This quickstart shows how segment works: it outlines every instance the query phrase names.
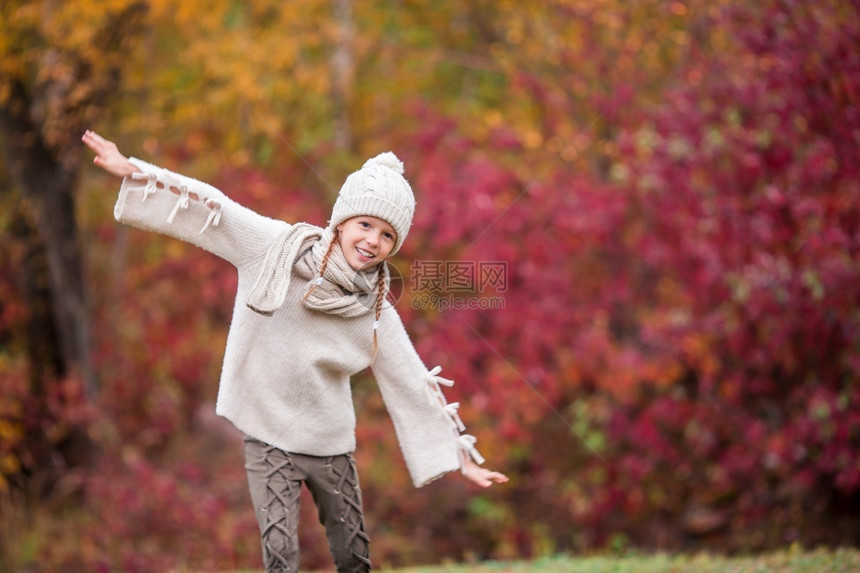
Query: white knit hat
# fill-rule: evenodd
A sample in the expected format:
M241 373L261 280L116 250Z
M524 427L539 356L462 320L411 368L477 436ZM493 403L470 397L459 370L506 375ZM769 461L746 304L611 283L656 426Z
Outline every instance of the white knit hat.
M373 216L388 222L396 232L396 240L391 254L397 252L404 241L411 226L416 204L411 187L403 176L404 170L403 163L391 152L384 152L368 160L362 168L348 176L340 191L332 212L329 228L333 228L345 221L356 216Z

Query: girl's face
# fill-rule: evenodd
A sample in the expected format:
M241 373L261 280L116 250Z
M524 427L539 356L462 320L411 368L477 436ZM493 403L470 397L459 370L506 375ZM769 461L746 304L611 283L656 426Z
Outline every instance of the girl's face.
M338 241L347 261L354 270L366 270L383 261L392 252L396 239L396 234L392 226L384 220L371 216L358 216L345 221L338 226Z

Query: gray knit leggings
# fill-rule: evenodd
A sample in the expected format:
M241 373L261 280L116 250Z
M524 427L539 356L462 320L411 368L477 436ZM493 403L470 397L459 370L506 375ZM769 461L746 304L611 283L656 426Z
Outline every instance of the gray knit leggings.
M369 539L365 532L360 490L354 459L351 454L328 457L318 457L286 452L247 436L245 442L246 469L251 496L260 530L265 569L267 573L298 571L299 549L297 533L301 484L305 483L310 491L317 507L319 520L325 527L331 553L339 572L364 572L370 570Z

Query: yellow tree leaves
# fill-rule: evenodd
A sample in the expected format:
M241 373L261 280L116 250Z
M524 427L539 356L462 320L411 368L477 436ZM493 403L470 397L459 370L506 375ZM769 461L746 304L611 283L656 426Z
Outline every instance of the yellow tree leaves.
M117 71L122 64L122 56L133 38L136 26L145 10L142 2L112 0L108 2L7 2L0 8L2 31L0 45L0 105L13 107L11 113L23 113L22 106L29 106L28 114L33 122L38 125L45 144L59 157L76 144L76 137L82 125L95 119L96 110L103 101L105 94L113 90ZM14 101L16 88L29 102Z
M327 58L331 27L325 24L331 16L328 2L303 2L291 3L261 2L253 3L215 2L152 3L147 38L128 61L129 80L121 95L127 97L128 113L119 118L138 136L151 135L153 125L159 126L159 135L166 139L181 140L196 131L205 134L198 148L187 149L192 153L222 150L238 164L260 159L257 153L262 146L285 136L292 141L295 132L318 133L326 115L330 115L325 96L331 85Z
M3 70L53 78L55 100L71 107L89 99L98 70L119 65L126 80L111 93L117 130L136 142L156 132L163 139L178 141L194 131L206 134L192 153L224 148L240 164L272 157L264 151L282 136L304 151L335 137L337 146L364 156L395 127L414 121L414 103L421 101L484 132L502 125L520 135L526 149L570 161L612 156L613 150L592 142L611 139L617 116L660 101L661 87L692 49L723 49L724 43L708 21L724 3L704 7L684 2L624 2L620 0L532 2L349 2L317 0L243 3L231 0L182 2L113 0L109 2L12 2L2 7L4 30L0 42ZM146 12L144 41L136 45L113 22L131 8ZM121 49L110 53L103 48L106 33L120 34Z

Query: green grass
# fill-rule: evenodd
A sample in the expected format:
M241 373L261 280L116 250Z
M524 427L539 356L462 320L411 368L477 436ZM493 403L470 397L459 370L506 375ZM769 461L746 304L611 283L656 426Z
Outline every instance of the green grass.
M622 556L556 557L539 559L532 561L492 562L399 568L395 569L388 568L374 569L383 573L638 573L845 573L860 572L860 549L827 549L803 550L797 546L780 551L761 555L738 557L726 557L708 554L685 555L671 554L630 554ZM262 573L258 571L246 571L240 573Z
M486 562L477 564L416 567L397 569L380 569L389 573L608 573L662 573L666 572L685 573L781 573L794 572L811 573L860 572L860 550L848 549L804 551L798 548L791 548L783 551L756 556L738 557L725 557L706 554L690 555L672 555L666 554L644 555L577 557L555 557L526 562Z

